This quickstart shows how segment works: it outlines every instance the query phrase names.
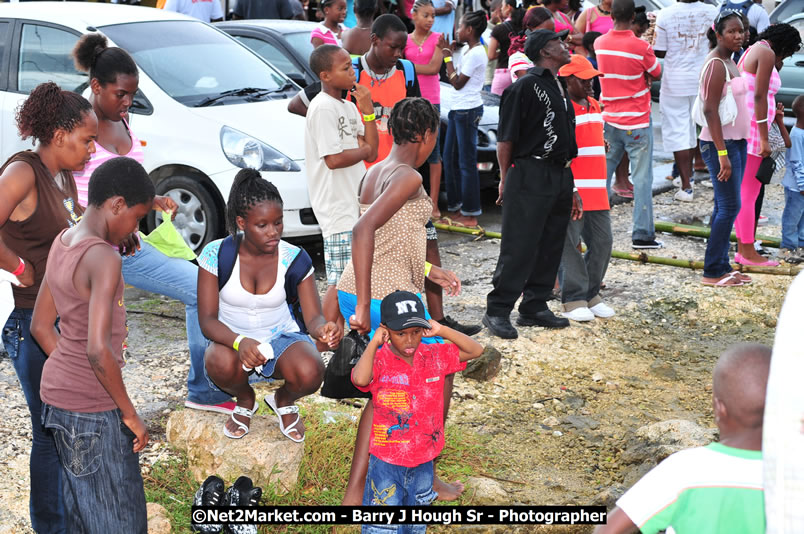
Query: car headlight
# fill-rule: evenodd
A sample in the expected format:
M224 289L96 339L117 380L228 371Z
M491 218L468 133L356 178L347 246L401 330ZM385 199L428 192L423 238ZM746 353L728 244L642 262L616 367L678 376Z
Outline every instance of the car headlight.
M261 171L290 172L300 171L299 166L283 154L272 147L244 133L229 127L225 126L221 129L221 147L228 160L234 165L241 168L249 168Z
M494 143L495 145L497 142L497 138L496 131L494 130L488 130L487 132L486 130L486 135L490 144Z

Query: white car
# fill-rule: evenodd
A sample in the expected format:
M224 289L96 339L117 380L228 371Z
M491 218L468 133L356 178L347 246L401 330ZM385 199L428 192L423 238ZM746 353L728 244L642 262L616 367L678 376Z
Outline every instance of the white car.
M111 44L129 51L140 69L139 91L130 110L132 131L143 141L145 158L144 165L156 185L157 193L170 195L180 207L174 222L179 230L195 251L225 233L224 208L234 176L243 167L255 168L278 187L284 201L285 237L320 234L309 200L304 165L304 119L287 112L287 101L299 88L274 67L223 32L210 25L183 15L152 8L88 2L26 2L0 4L0 155L3 161L15 152L32 146L19 138L14 117L15 110L37 84L52 80L65 89L87 94L87 75L76 71L70 53L81 34L98 31L107 36ZM159 221L153 214L146 223L150 231Z

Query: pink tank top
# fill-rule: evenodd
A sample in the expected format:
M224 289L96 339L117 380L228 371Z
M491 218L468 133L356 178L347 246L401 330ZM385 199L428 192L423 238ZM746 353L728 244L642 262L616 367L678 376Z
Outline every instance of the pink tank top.
M555 32L560 32L566 29L572 32L574 27L571 21L567 15L560 11L556 11L553 16L554 21L555 25Z
M737 105L738 113L736 118L733 122L722 124L723 140L738 140L745 139L749 136L751 116L745 106L741 105L744 102L747 91L747 81L745 76L732 77L729 83L733 96ZM707 65L703 77L700 89L700 94L702 99L706 99L708 95L707 89L710 83L713 64L718 60L714 60ZM708 127L704 126L698 138L704 141L713 141ZM727 87L724 83L721 98L727 95Z
M749 51L755 46L762 46L771 47L764 41L759 41L747 49L740 59L738 66L742 76L746 81L747 88L744 103L750 115L750 132L747 140L748 142L747 153L754 155L759 155L760 151L760 137L756 119L754 102L756 83L756 75L745 70L744 63ZM777 70L772 68L767 94L768 128L774 120L776 113L776 108L775 95L781 87L781 80Z
M132 144L130 151L126 154L117 154L109 151L96 141L95 146L96 150L90 160L82 171L73 172L78 194L78 202L82 207L86 207L88 202L88 184L93 171L103 163L113 158L123 156L131 158L143 165L144 159L144 154L140 140L132 132L127 122L122 120L130 136Z
M425 40L421 47L414 41L411 35L408 36L405 48L405 58L415 64L427 64L432 60L439 37L438 33L432 32ZM438 74L432 75L417 75L418 80L422 97L428 100L433 104L440 104L440 87Z
M585 32L595 31L604 34L613 28L613 21L610 15L604 15L600 14L597 8L592 8L587 14L587 20ZM590 22L591 18L595 19Z

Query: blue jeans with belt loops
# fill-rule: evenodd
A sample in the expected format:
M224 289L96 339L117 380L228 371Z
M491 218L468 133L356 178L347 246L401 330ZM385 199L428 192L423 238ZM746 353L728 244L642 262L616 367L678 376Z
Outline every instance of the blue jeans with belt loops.
M374 455L370 455L362 505L367 506L425 506L430 504L439 496L432 488L434 476L434 469L432 460L414 467L398 466L385 462ZM422 534L426 532L426 525L363 525L361 534Z

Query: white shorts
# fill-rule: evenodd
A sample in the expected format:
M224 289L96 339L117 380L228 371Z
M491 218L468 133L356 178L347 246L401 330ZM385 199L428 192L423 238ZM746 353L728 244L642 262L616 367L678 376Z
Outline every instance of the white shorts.
M668 152L676 152L694 148L697 144L697 136L696 125L691 116L692 109L696 96L672 96L661 92L660 97L660 108L662 116L661 130L664 150Z

